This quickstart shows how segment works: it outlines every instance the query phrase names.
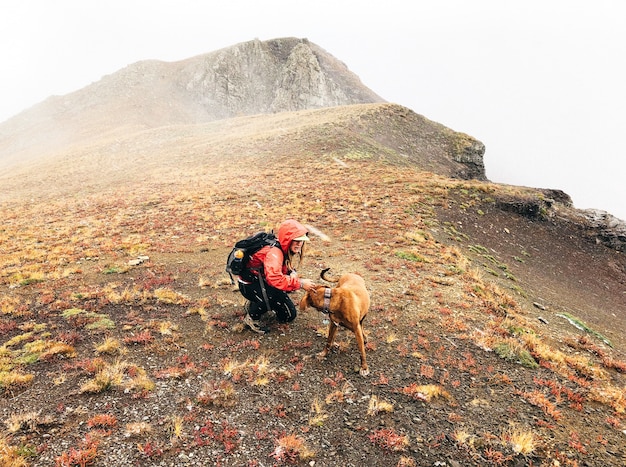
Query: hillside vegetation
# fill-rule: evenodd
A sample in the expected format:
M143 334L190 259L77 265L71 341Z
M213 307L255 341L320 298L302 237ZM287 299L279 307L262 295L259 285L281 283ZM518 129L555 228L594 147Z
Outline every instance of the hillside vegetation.
M0 465L59 466L81 465L228 466L310 465L449 466L485 465L588 466L624 465L625 458L624 255L589 240L574 221L577 211L533 189L451 178L462 166L449 155L466 136L444 131L427 138L418 132L434 131L436 125L395 105L372 105L252 117L188 126L171 126L68 151L3 180L0 275L1 411L4 423L0 449ZM359 377L356 343L350 332L340 330L337 349L323 362L314 357L325 345L325 316L310 308L288 326L269 321L272 331L261 337L243 326L242 301L223 269L230 246L241 236L273 227L289 216L314 228L301 274L317 280L322 268L362 274L372 295L372 308L365 322L370 377ZM534 214L502 209L511 200L541 208ZM427 157L420 144L443 157Z
M626 464L626 265L624 228L605 215L594 220L573 208L569 197L561 191L499 185L485 180L484 143L384 100L362 85L346 66L306 39L289 38L245 43L175 63L148 61L134 64L72 94L51 98L0 125L0 446L0 466L365 466L620 466ZM299 274L318 281L321 269L362 274L373 299L365 325L370 376L360 377L355 337L343 329L326 361L317 360L327 334L326 315L309 308L288 326L267 318L271 333L261 336L243 326L243 301L223 268L233 242L258 230L270 230L290 216L309 226L312 238Z

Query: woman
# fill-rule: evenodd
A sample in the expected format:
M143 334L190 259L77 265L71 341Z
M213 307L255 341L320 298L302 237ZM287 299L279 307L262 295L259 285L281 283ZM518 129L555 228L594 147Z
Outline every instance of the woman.
M247 265L245 271L239 278L239 290L244 297L250 301L245 305L246 311L244 322L252 331L263 334L270 330L260 324L260 317L269 310L275 310L278 322L285 323L291 322L297 317L296 307L288 295L289 292L301 289L307 291L316 286L312 280L300 278L295 269L300 265L303 255L304 243L309 241L307 229L300 223L292 219L287 219L279 226L277 235L279 246L266 246L253 255Z

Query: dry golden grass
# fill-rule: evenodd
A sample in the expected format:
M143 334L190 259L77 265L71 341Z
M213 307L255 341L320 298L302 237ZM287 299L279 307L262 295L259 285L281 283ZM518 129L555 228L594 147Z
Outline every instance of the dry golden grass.
M329 417L328 413L324 409L324 405L316 396L311 404L311 407L309 413L309 419L308 424L312 426L323 426L325 420Z
M136 389L149 391L154 388L154 384L143 369L131 364L127 361L117 360L112 363L105 363L102 367L98 369L94 377L83 384L79 391L83 393L98 393L120 387L132 390ZM131 372L132 377L127 373Z
M129 365L127 362L118 360L112 364L107 364L96 373L93 378L82 385L79 392L94 393L98 393L121 386L126 370Z
M12 388L26 385L32 381L35 375L29 374L25 374L18 371L0 371L0 388L5 390Z
M31 464L25 459L20 451L20 447L11 444L9 440L3 435L0 439L0 467L27 467Z
M189 301L187 297L180 293L166 288L159 288L154 291L155 297L160 301L170 304L184 305L188 303Z
M514 452L518 454L522 454L524 456L529 456L536 450L536 438L532 431L516 428L508 431L502 436L503 440L509 444Z
M34 431L36 428L41 417L41 412L29 412L23 413L12 414L8 419L4 420L8 432L12 434L18 432L22 430L27 431Z
M599 386L593 386L589 393L589 399L604 404L611 406L614 409L616 413L622 415L626 413L626 387L621 388L608 384L604 384Z
M205 383L202 389L198 394L197 399L200 403L204 404L227 407L236 404L238 399L238 394L233 384L229 381L221 381L218 383L215 382Z
M422 385L413 384L403 388L399 392L410 396L416 399L428 402L438 398L451 399L450 393L441 386L432 384Z
M110 337L106 337L102 343L95 345L94 348L97 354L112 355L118 355L126 353L127 349L124 348L122 344L118 339Z
M393 404L378 398L379 397L375 395L371 395L369 405L367 411L367 415L374 416L380 413L387 412L394 412L394 406Z
M297 460L306 461L315 458L315 451L308 447L304 439L296 434L291 434L289 435L281 436L276 441L276 447L271 454L272 457L281 463L285 461L289 463Z
M176 415L169 420L170 425L169 430L171 433L170 441L173 445L177 443L184 438L185 433L184 432L184 427L185 425L183 417Z

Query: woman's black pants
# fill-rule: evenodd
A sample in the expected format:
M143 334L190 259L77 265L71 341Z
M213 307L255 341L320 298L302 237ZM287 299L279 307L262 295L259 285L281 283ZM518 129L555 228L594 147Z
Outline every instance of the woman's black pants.
M262 315L268 311L268 307L265 301L263 294L262 285L265 289L270 310L274 310L278 322L285 323L293 321L297 315L296 307L286 292L270 286L266 283L262 284L257 276L249 285L239 281L239 289L242 295L250 301L249 313L253 320L259 319Z

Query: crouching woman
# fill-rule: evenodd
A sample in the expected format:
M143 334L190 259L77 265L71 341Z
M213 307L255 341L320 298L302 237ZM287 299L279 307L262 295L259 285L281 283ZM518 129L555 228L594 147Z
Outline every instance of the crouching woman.
M280 224L277 235L279 246L265 246L253 255L248 263L238 281L240 293L249 301L245 306L246 314L243 321L252 331L262 334L268 332L269 328L263 326L260 322L261 317L271 309L276 313L276 318L279 323L288 323L293 321L297 314L296 307L287 293L302 289L307 291L316 285L313 280L300 278L296 269L300 266L304 253L304 244L309 241L307 228L295 220L289 219Z

